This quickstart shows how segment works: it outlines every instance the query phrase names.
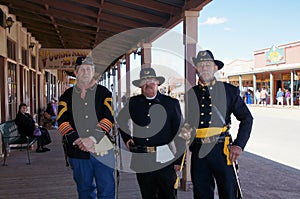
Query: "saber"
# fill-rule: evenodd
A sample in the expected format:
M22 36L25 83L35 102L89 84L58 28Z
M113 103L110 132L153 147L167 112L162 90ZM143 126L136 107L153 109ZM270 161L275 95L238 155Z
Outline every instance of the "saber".
M185 148L182 159L180 166L180 168L179 172L176 172L177 178L176 176L176 180L174 184L174 189L178 189L178 188L180 177L182 173L183 167L187 153L189 144L190 142L190 135L192 131L192 129L189 124L185 123L183 128L181 129L181 133L184 133L182 134L180 134L179 137L183 137L181 138L185 139ZM188 132L183 132L182 131L183 129L186 129L184 130Z
M235 162L232 162L233 167L237 183L238 187L237 193L237 197L240 199L244 198L243 197L242 191L239 178L238 175L237 166Z
M177 173L177 177L174 185L174 189L178 189L179 182L180 178L180 174L182 173L183 166L185 159L187 151L187 149L185 149L181 163L179 173Z
M119 164L118 160L120 157L120 165L122 165L121 157L120 144L120 140L116 121L116 117L118 113L117 105L116 90L116 70L117 70L114 66L112 69L113 83L111 88L112 90L112 104L114 112L113 117L114 117L113 134L114 142L115 164L114 174L115 182L115 199L118 199L119 178L118 164Z

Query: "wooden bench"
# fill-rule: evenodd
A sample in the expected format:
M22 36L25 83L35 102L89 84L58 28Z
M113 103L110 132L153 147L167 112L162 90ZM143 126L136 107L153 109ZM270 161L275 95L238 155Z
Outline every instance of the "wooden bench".
M31 138L27 136L21 136L18 131L18 129L16 124L13 119L12 121L8 121L0 124L0 131L2 139L2 150L4 153L4 159L3 166L7 166L6 161L9 152L8 150L10 147L10 145L21 145L20 147L13 147L10 149L19 148L21 147L21 150L24 146L23 145L25 145L27 153L28 163L26 164L30 165L31 164L30 159L30 153L29 153L31 145L33 145L37 140L37 138Z

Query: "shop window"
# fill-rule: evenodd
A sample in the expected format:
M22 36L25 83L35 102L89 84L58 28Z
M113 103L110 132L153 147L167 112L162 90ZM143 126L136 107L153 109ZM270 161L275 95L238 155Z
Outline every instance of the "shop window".
M16 117L17 109L17 91L16 74L16 64L10 63L9 61L8 66L8 74L7 78L8 86L8 106L9 118L7 119L11 120L15 118Z

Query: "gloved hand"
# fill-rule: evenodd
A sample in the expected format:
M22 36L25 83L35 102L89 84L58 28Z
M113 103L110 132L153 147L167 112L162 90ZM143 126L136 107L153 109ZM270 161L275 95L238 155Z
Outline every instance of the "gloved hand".
M185 123L181 130L181 132L179 136L186 140L187 141L191 139L191 133L193 129L192 128L188 123Z
M108 151L112 149L113 147L114 149L114 145L113 144L106 135L98 142L100 143L94 144L94 146L95 152L93 152L97 154L95 155L100 155L102 156L108 154Z

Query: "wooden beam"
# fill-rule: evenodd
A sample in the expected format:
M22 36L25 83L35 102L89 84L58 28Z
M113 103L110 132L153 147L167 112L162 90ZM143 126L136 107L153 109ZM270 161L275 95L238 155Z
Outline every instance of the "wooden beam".
M99 0L95 1L96 0L83 0L85 1L81 0L70 0L72 1L80 4L89 6L97 8L99 8L100 5Z
M88 17L85 17L78 14L73 13L75 14L65 12L61 10L56 10L50 9L52 10L49 10L47 15L55 16L55 18L57 18L61 20L66 20L64 21L72 22L76 24L89 25L87 26L97 27L97 24L96 19L94 20Z
M58 26L66 29L73 30L80 32L87 33L95 34L95 28L91 28L86 26L84 26L77 24L72 23L60 20L57 19L57 24Z
M41 16L37 14L33 14L30 12L18 9L13 9L15 8L11 9L10 8L10 12L14 14L15 16L16 14L17 19L36 21L34 22L40 22L44 23L51 24L51 21L47 18ZM20 20L19 20L19 21L23 22Z
M191 10L198 11L202 10L202 8L210 2L213 0L191 0L189 1L184 5L183 10Z
M100 24L100 29L102 30L106 30L110 32L118 33L128 30L128 28L126 28L116 25L112 24L108 22L101 21Z
M105 21L109 21L113 23L120 24L121 24L128 27L133 28L139 27L152 26L156 26L159 24L153 23L143 23L132 20L127 19L123 17L106 13L103 12L101 16L102 17L101 20Z
M30 33L39 32L40 32L44 34L55 36L57 36L57 34L53 28L51 29L45 28L41 28L37 23L36 26L31 25L27 25L27 23L25 23L24 26L27 27L28 31L31 30L33 31Z
M84 16L88 16L94 18L98 17L97 16L97 12L95 12L90 9L83 6L79 6L73 3L69 3L64 1L58 0L48 0L43 3L45 3L49 5L49 10L53 10L51 9L58 10L65 10L63 11L70 14L74 14L78 15L79 14ZM44 1L40 1L41 3ZM82 2L84 2L83 0Z
M127 17L127 18L138 19L142 21L151 22L155 21L156 22L159 24L163 24L166 20L165 18L158 16L146 13L142 11L138 11L131 8L127 8L123 6L117 5L111 3L105 2L103 5L103 10L106 10L112 13L115 13L119 15L123 15Z
M156 11L161 12L172 15L181 11L181 9L176 7L172 6L159 2L158 2L154 0L148 0L144 1L138 0L121 0L130 4L132 4Z

